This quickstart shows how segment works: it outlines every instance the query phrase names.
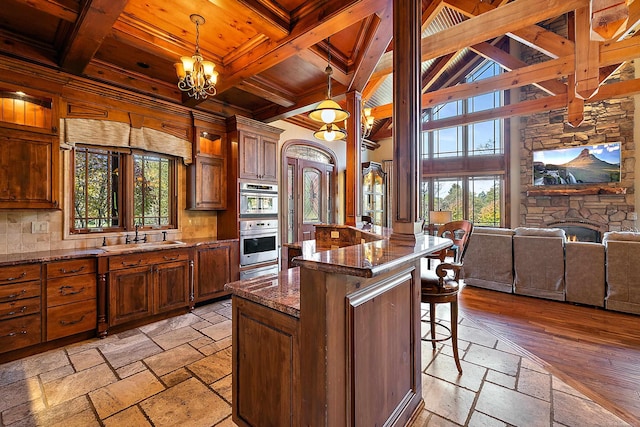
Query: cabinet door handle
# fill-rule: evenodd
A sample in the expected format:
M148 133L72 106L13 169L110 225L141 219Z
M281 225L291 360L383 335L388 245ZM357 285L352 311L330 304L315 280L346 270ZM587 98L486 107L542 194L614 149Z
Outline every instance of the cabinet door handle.
M23 306L22 308L18 310L12 311L3 315L3 317L7 317L12 316L19 313L23 313L26 311L27 307L28 306Z
M86 315L83 314L80 319L72 321L70 321L60 320L59 322L61 326L69 326L74 325L78 323L82 322Z
M60 289L60 294L63 296L75 295L80 293L84 292L85 288L86 287L83 287L77 291L72 292L68 292L65 290L70 289L74 289L74 287L72 286L67 286L61 286Z
M18 293L15 294L11 294L3 298L5 300L10 300L15 299L22 295L26 294L26 289L24 289Z
M23 335L27 334L27 332L26 330L22 330L17 332L12 332L0 337L13 337L19 335Z
M163 255L163 259L167 261L173 261L179 259L179 255L174 257L170 257L165 255L164 257Z
M128 267L132 267L137 266L141 264L142 260L141 259L134 263L127 263L123 261L122 264L123 266Z
M79 269L71 270L66 270L65 268L61 268L59 269L61 273L66 274L72 274L77 273L84 270L85 266L81 266Z
M26 272L22 272L19 276L15 277L11 277L3 279L0 279L0 281L12 281L20 279L26 276L27 273Z

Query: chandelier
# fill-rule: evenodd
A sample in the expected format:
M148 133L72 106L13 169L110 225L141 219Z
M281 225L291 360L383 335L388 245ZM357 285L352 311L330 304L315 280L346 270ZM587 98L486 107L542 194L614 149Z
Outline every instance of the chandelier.
M308 117L315 121L324 123L320 129L314 133L314 137L326 141L330 141L342 139L346 138L346 131L335 125L336 122L345 121L351 114L347 111L342 109L340 105L331 99L331 76L333 73L331 66L330 38L327 39L328 47L328 64L325 70L327 77L327 98L319 104L309 113Z
M210 61L204 61L199 49L199 26L205 24L205 20L201 15L193 14L189 16L191 20L196 26L196 32L195 53L191 56L182 56L179 62L174 64L178 78L178 88L197 100L201 98L205 99L216 94L216 90L215 86L217 82L218 72L214 70L215 64Z
M364 106L364 102L363 100L361 109L362 113L361 119L362 131L362 137L365 138L369 137L370 134L373 127L374 122L375 118L372 115L372 109Z

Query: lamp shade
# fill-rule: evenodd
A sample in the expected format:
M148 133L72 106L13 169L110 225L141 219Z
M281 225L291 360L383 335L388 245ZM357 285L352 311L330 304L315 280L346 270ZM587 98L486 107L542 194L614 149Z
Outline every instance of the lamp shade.
M439 210L441 211L430 211L429 214L429 220L430 224L439 224L439 225L447 223L452 221L452 212L450 211L445 211Z
M334 125L330 124L324 124L318 131L314 132L314 137L320 140L331 142L329 141L340 140L346 138L346 132Z
M338 103L330 99L325 99L313 110L309 113L308 117L312 120L328 124L345 120L349 117L350 113L342 109Z

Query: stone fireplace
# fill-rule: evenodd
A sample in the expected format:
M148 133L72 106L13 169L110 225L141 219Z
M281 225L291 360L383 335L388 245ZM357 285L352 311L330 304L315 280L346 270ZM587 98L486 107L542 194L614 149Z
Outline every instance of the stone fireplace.
M601 237L602 233L609 231L635 230L637 217L635 202L634 178L635 158L634 127L634 98L627 97L596 102L584 102L584 120L577 128L567 124L567 108L521 117L519 125L521 134L520 161L519 225L529 227L582 227ZM621 149L620 182L613 183L541 186L533 186L533 151L538 150L611 143L620 141ZM632 63L625 66L611 78L622 80L635 79L635 69ZM537 99L543 96L538 88L527 86L521 90L521 100ZM524 61L528 63L539 62L532 50L528 49L522 52ZM571 228L572 233L580 230ZM585 230L582 234L590 234Z
M582 222L566 222L559 222L548 224L549 227L559 228L564 230L567 236L568 241L590 242L599 243L602 241L602 236L605 231L607 231L604 227Z

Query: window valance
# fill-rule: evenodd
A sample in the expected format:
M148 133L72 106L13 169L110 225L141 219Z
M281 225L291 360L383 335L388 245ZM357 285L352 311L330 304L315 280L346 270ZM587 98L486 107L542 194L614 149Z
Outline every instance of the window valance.
M61 139L61 148L71 149L76 144L87 144L101 146L123 148L121 147L136 148L152 152L170 155L182 158L185 165L192 164L192 147L190 141L153 129L144 127L138 128L133 128L127 123L103 120L87 119L67 119L60 119Z

